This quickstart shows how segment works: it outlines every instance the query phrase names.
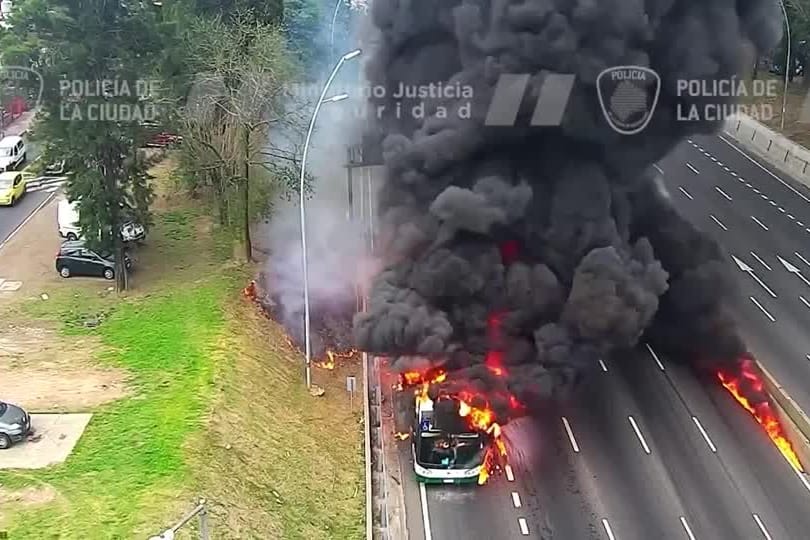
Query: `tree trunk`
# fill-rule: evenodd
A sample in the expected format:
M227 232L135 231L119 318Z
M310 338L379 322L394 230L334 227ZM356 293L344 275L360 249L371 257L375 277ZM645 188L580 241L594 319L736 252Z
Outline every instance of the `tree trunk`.
M252 262L252 244L250 230L249 186L250 150L250 128L246 125L244 129L245 142L244 179L241 184L242 194L243 216L244 241L245 245L245 257L248 262Z

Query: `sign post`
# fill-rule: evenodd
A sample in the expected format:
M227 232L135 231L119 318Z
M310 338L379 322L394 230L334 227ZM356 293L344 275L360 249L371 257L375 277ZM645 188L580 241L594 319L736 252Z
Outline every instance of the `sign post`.
M346 388L350 395L350 409L353 413L353 397L356 390L356 376L347 376L346 381Z

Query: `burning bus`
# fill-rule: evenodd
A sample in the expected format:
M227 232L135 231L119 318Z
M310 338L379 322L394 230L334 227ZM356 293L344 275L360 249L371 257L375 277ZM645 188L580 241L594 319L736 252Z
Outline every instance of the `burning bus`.
M411 449L414 461L414 470L418 481L425 483L461 484L472 483L485 484L493 470L506 460L506 451L499 424L495 422L495 413L486 406L482 408L471 405L475 398L466 392L449 394L430 387L446 382L447 373L442 370L433 370L427 373L413 371L401 373L397 390L412 389L414 397L412 403Z
M478 483L486 464L488 451L492 447L494 436L479 430L471 429L458 412L461 406L461 401L445 396L435 401L418 393L415 400L415 413L412 442L415 475L420 482L455 484Z

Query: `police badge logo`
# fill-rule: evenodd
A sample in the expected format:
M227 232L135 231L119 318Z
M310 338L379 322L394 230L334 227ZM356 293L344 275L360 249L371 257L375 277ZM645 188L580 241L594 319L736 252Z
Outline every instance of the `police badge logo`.
M599 101L604 115L609 125L620 134L627 135L637 134L645 129L651 120L658 101L661 87L661 81L659 76L656 72L649 68L638 66L619 66L609 68L601 72L597 78L596 84Z

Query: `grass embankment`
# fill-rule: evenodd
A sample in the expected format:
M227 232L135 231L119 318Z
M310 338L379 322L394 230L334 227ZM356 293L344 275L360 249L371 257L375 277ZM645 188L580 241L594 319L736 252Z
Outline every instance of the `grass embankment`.
M810 123L800 121L802 111L808 92L802 85L802 78L798 77L788 85L788 90L785 111L785 123L784 130L781 129L782 109L782 99L784 92L784 77L765 72L761 70L757 78L763 81L767 81L767 89L774 91L765 96L748 95L741 98L741 103L748 105L755 105L754 109L758 112L765 111L759 106L768 104L773 112L773 117L761 117L755 118L774 131L779 132L798 144L810 149ZM754 88L749 78L746 82L746 88L750 94L754 94ZM810 119L810 113L805 117Z
M154 233L142 255L142 275L134 278L140 289L122 298L58 286L47 302L35 301L21 307L21 316L58 323L66 335L97 335L106 347L96 360L101 364L124 368L130 375L128 397L97 408L87 429L66 463L43 470L0 471L0 485L6 490L38 489L55 494L46 501L5 504L0 511L0 528L12 539L127 539L149 537L176 521L203 496L211 503L209 522L213 538L351 539L363 537L364 496L361 411L348 412L348 400L337 374L316 373L317 381L326 388L326 397L311 398L301 381L300 355L290 348L278 326L260 316L240 293L251 269L224 263L222 246L197 210L176 207L159 215ZM86 329L82 321L103 314L99 327ZM194 523L178 537L192 538Z

